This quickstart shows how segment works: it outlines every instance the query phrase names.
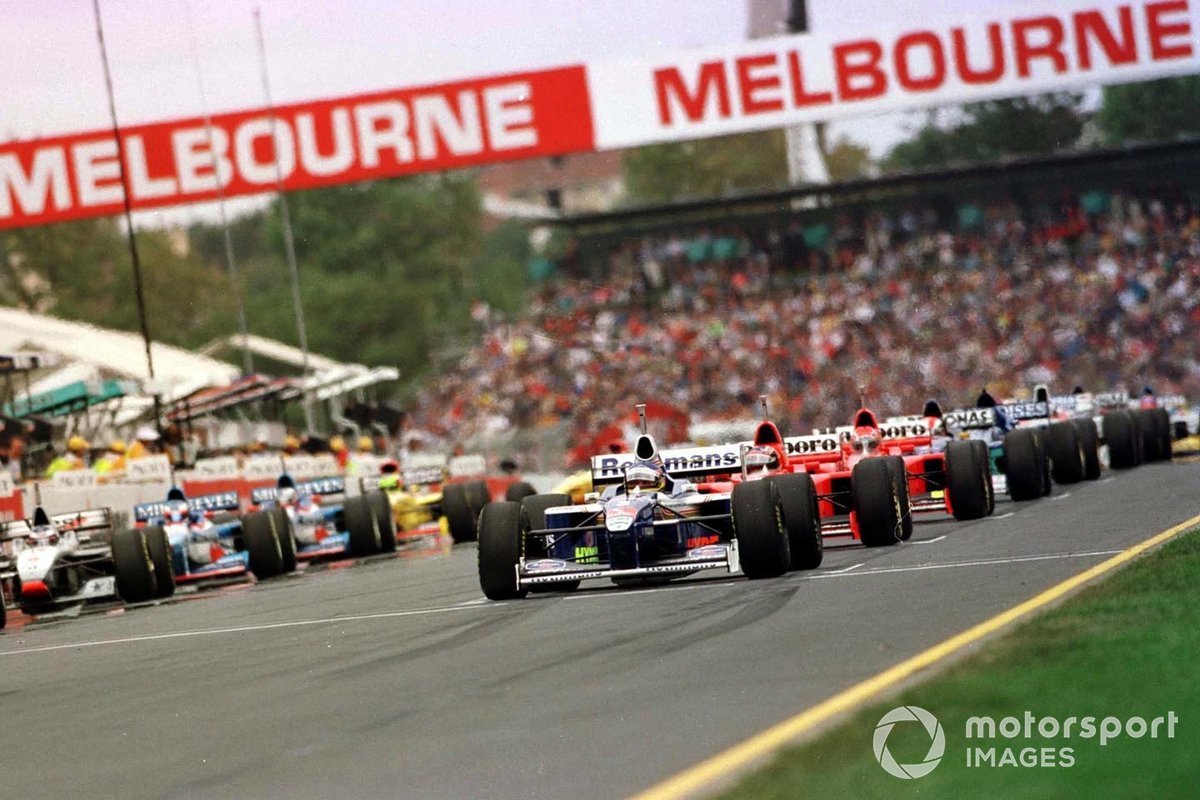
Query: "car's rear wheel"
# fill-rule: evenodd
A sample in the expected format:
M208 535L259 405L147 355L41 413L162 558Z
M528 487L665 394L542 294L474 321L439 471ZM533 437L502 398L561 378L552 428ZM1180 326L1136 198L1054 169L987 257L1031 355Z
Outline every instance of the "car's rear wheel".
M786 572L790 564L789 537L784 526L782 502L774 484L767 481L756 481L735 486L731 496L732 521L743 573L751 580L779 576Z
M789 541L790 570L807 570L819 567L823 559L823 540L815 485L810 475L801 473L769 477L767 481L774 484L782 505L784 522Z
M447 521L452 538L455 543L474 541L477 535L476 528L478 513L473 510L465 488L466 484L448 484L443 487L442 509Z
M1127 411L1119 410L1104 415L1102 419L1103 434L1108 447L1110 466L1116 469L1127 469L1137 466L1139 462L1138 452L1139 436L1133 418Z
M346 499L343 508L343 520L349 536L350 551L354 556L363 557L379 553L382 546L382 533L378 518L370 500L366 494Z
M112 539L112 551L115 574L115 581L118 594L126 603L136 603L149 601L155 597L157 590L157 583L154 564L142 530L131 529L114 532Z
M385 553L395 552L397 547L395 520L388 496L385 491L376 491L368 492L365 496L373 511L380 533L380 552Z
M1043 496L1043 485L1044 475L1038 446L1033 431L1028 429L1020 429L1007 432L1004 441L1004 460L1006 480L1009 494L1012 500L1019 502L1034 500Z
M169 539L164 528L160 526L147 526L143 531L148 551L154 566L156 585L155 597L162 599L171 597L174 593L176 586Z
M1101 464L1099 454L1099 433L1094 420L1090 418L1078 418L1071 420L1071 424L1076 428L1083 457L1083 476L1085 480L1098 480L1101 474Z
M269 511L260 511L247 514L242 520L243 536L249 558L249 569L258 579L263 580L279 576L283 571L284 560L282 551L281 534L275 520Z
M481 588L488 599L495 600L507 600L523 598L527 593L527 589L517 587L517 569L521 555L524 535L530 528L529 518L521 503L505 501L486 504L480 513L478 533L478 568Z
M990 477L986 457L981 463L978 449L973 441L953 441L948 444L945 454L946 481L954 517L958 520L969 520L980 519L988 514Z
M505 492L505 501L519 502L525 498L537 494L536 490L530 483L523 481L519 481L509 486Z
M890 466L884 458L871 458L856 463L851 474L851 488L852 502L861 540L866 547L873 547L893 545L903 540L903 507Z
M1068 485L1080 482L1084 477L1085 469L1082 450L1077 427L1068 422L1059 422L1049 425L1046 431L1046 441L1051 463L1053 481L1061 485Z

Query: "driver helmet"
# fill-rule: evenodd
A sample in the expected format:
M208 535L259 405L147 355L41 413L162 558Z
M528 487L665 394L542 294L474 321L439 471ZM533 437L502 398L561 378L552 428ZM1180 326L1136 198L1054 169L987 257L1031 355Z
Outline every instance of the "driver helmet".
M188 503L184 500L176 499L167 501L164 516L167 522L176 524L188 521L190 514L190 509Z
M774 448L766 446L755 446L746 451L744 457L745 465L748 471L773 471L779 469L780 465L779 452Z
M666 477L662 468L649 461L639 461L627 468L625 475L625 483L627 491L639 490L645 492L660 491L666 486Z
M294 505L297 501L298 497L298 493L295 487L291 486L285 486L278 489L276 500L278 504L284 506Z
M879 450L880 444L880 433L878 429L871 427L859 427L855 429L853 440L854 450L861 453L873 453Z

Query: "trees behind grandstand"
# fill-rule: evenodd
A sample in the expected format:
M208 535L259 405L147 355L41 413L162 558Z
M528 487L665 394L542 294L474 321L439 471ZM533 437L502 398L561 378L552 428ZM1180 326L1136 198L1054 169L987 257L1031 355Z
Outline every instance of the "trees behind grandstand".
M1078 142L1084 129L1085 117L1082 111L1082 94L1056 93L971 104L949 111L931 112L912 138L895 146L882 163L887 170L909 170L994 161L1009 156L1042 154L1068 149Z
M1200 135L1200 75L1148 82L1105 87L1103 102L1096 118L1106 143L1116 145L1132 142L1148 142L1172 139L1185 135Z
M527 283L528 241L524 227L508 224L486 231L474 177L460 173L408 178L294 193L290 197L310 346L314 352L357 363L398 366L409 379L423 373L435 352L472 331L472 301L482 300L501 312L519 309ZM123 330L138 330L130 265L119 218L90 220L0 232L0 303ZM139 230L150 329L155 340L192 348L234 333L236 326L221 229L200 223L186 231ZM295 344L296 334L278 215L273 207L234 220L231 233L243 283L250 332Z

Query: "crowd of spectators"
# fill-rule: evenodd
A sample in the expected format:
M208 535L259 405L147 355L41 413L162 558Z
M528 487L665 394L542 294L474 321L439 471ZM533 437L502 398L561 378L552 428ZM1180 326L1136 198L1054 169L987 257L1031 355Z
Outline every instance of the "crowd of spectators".
M868 403L884 413L911 413L929 396L950 404L966 403L984 387L1006 396L1043 381L1064 392L1077 384L1096 390L1120 386L1200 396L1200 211L1179 193L1158 196L1088 195L1035 211L1010 203L960 207L950 222L926 208L843 217L805 229L796 219L753 237L734 230L695 230L631 239L611 251L608 277L600 284L560 277L537 288L523 317L505 320L480 309L480 340L457 365L434 380L418 401L412 422L436 435L459 438L567 423L573 440L585 437L645 398L674 403L698 421L753 416L755 397L766 392L778 419L791 431L838 423L851 413L864 386Z

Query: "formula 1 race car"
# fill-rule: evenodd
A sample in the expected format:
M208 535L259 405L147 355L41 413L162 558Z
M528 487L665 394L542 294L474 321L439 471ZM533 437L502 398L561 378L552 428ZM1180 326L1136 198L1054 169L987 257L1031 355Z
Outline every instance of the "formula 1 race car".
M653 436L639 435L633 453L594 456L591 463L593 484L605 490L582 505L572 505L566 495L532 495L519 500L486 504L479 518L479 576L484 595L493 600L515 599L542 588L574 591L583 579L609 578L619 583L669 580L702 571L718 569L756 579L782 575L791 565L791 548L779 484L772 480L720 481L696 484L688 478L728 476L741 469L745 475L741 446L731 445L659 452ZM815 503L797 504L794 514L807 513L809 531L819 531Z
M1041 402L1012 402L1000 405L956 409L945 413L941 419L948 437L981 443L987 450L987 459L995 490L1019 502L1038 499L1050 493L1052 486L1052 474L1057 473L1061 483L1074 482L1098 473L1100 463L1095 459L1094 428L1082 423L1075 425L1066 423L1046 424L1046 404ZM1051 467L1050 451L1059 455L1058 468Z
M446 467L436 465L402 469L393 462L386 464L378 477L359 479L363 494L373 490L384 490L392 510L398 540L417 540L448 532L455 543L475 541L477 518L482 507L491 500L487 483L481 480L447 482L448 475ZM507 487L505 498L513 501L535 492L527 483L519 482Z
M6 624L2 585L7 585L13 601L25 614L45 614L92 602L115 599L117 592L111 545L113 527L111 510L106 508L50 516L39 506L32 517L0 524L0 629Z
M1050 396L1045 386L1037 386L1034 395L1047 403L1049 416L1056 419L1065 419L1081 425L1080 420L1089 421L1098 431L1098 442L1106 447L1109 465L1115 469L1128 469L1144 463L1172 459L1175 429L1170 411L1150 395L1143 402L1133 402L1126 391L1116 390L1092 394L1080 391L1061 396Z
M238 518L239 499L234 491L187 498L182 489L173 486L164 501L140 504L134 508L135 528L115 536L113 544L119 595L128 603L172 597L178 584L223 581L251 575L262 581L296 569L296 557L287 516L280 512L254 512Z
M989 473L986 448L980 444L935 439L936 419L925 417L903 417L880 424L872 411L860 407L849 426L820 430L809 436L785 439L790 464L811 474L816 484L826 536L850 535L869 547L890 545L910 538L913 530L912 513L944 512L959 520L980 519L994 511L994 493Z
M289 475L283 474L275 486L252 490L251 503L262 511L285 514L290 519L296 558L303 561L351 556L360 557L396 552L395 524L387 496L381 491L370 491L354 497L345 497L345 483L342 477L327 477L297 484ZM330 502L331 498L344 497L343 502Z

